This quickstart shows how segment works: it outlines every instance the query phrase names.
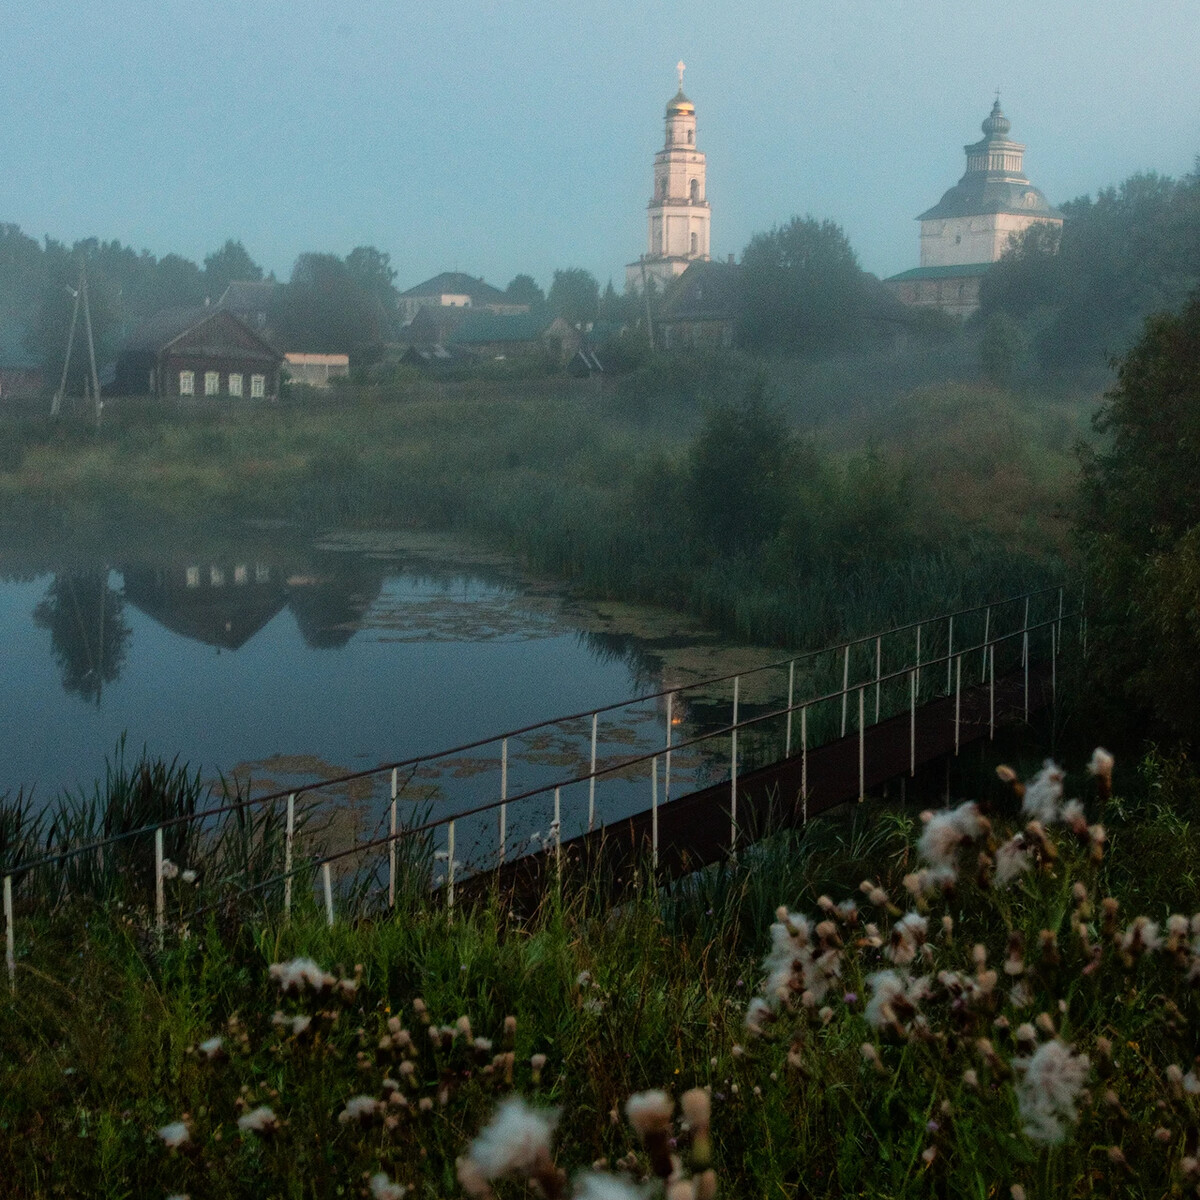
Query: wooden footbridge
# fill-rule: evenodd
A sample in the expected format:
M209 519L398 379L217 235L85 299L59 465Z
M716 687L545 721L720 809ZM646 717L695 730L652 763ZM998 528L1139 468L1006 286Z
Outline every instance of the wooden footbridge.
M1 864L11 975L15 904L36 872L60 872L85 855L103 864L108 848L131 841L153 855L154 906L160 927L165 921L166 850L202 856L220 822L274 807L284 828L280 868L266 879L209 871L205 889L228 899L270 890L290 910L294 883L315 889L332 923L340 889L350 877L375 881L380 902L393 907L416 875L452 908L466 887L540 888L547 876L578 863L619 867L636 857L648 861L664 876L678 875L735 853L769 825L796 824L894 784L898 790L925 767L1021 722L1055 700L1064 633L1083 632L1076 613L1066 613L1063 588L1031 592L917 621L715 679L707 679L514 730L487 739L266 795L225 797L206 809L17 863ZM342 845L312 839L298 818L319 809L344 816L349 804L374 816L374 828L330 822Z

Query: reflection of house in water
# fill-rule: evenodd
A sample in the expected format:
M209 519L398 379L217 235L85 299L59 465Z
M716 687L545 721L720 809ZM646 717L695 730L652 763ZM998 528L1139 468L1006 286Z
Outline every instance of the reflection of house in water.
M338 649L346 645L358 630L363 618L382 590L385 572L380 566L369 561L340 555L331 570L319 570L312 575L294 576L288 579L289 604L306 645L314 649Z
M278 569L259 563L209 563L156 567L123 567L125 599L176 634L222 649L237 650L284 608L289 597Z

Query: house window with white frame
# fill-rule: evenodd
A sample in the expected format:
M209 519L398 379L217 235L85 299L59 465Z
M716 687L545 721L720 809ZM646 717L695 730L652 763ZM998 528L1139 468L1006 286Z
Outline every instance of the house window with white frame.
M231 373L228 378L228 392L231 397L242 397L243 393L243 375L240 373Z
M265 376L256 374L251 376L251 398L263 398L265 395Z
M182 396L192 396L195 392L195 376L193 371L181 371L179 375L179 394Z
M205 396L215 396L219 395L220 389L220 373L215 371L207 371L204 378L205 390L204 392Z

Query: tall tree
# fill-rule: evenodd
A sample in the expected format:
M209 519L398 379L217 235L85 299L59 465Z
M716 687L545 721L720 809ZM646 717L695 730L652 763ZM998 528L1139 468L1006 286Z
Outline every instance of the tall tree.
M848 348L863 338L862 320L867 314L866 280L846 235L837 223L806 216L752 237L742 257L742 281L741 338L752 348L808 353Z
M546 301L545 293L531 276L527 274L518 274L510 282L505 291L505 296L515 304L528 304L533 310L541 307Z
M263 270L251 257L241 242L229 238L221 248L204 258L204 282L207 296L214 303L220 299L231 282L262 281Z
M305 253L298 258L285 291L280 316L281 334L290 349L311 352L341 352L360 355L384 341L385 331L376 299L365 291L345 262L333 254Z
M547 301L550 311L575 325L593 322L597 319L599 306L599 285L594 276L584 268L568 268L555 271Z

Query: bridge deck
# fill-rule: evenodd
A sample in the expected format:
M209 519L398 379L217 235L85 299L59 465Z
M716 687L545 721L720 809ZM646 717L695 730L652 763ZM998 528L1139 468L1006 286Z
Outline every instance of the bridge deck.
M726 857L729 851L731 786L728 780L658 806L658 871L663 878L679 876ZM806 812L801 800L802 757L797 755L738 777L739 845L753 842L756 830L801 825ZM563 871L594 870L616 881L623 868L648 855L652 841L652 815L649 810L562 843ZM807 751L808 818L859 798L859 738L856 732ZM864 738L864 787L868 794L910 773L910 714L906 712L867 727ZM536 898L555 870L553 849L526 856L465 882L459 891L468 895L498 884L503 892ZM915 762L918 769L955 753L955 698L949 695L918 707L916 717ZM960 703L959 748L989 738L989 693L986 683L963 689ZM995 729L1024 721L1024 672L1018 671L995 680ZM1049 706L1052 699L1052 677L1050 664L1030 665L1029 702L1030 712Z

